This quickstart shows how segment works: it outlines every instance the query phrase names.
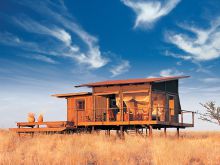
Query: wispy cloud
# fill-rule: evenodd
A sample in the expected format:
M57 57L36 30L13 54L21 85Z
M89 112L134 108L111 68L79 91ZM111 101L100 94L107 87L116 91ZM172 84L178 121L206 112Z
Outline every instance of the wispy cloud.
M206 78L200 79L202 82L209 83L220 83L220 78L216 77L210 77Z
M44 55L37 54L31 55L30 54L28 55L22 56L30 59L32 59L44 62L52 64L57 64L58 62L51 58Z
M112 72L112 77L118 76L119 75L128 71L130 67L130 65L129 61L125 60L120 60L118 65L114 66L110 69L111 74Z
M204 29L192 26L184 25L180 25L183 29L187 30L191 33L194 33L194 35L191 35L183 33L170 32L166 33L166 39L171 43L175 45L185 53L187 55L170 54L175 56L176 57L182 58L187 60L202 61L212 60L220 57L220 51L219 47L220 43L220 17L210 23L210 28L206 29Z
M22 48L23 49L28 49L37 50L38 48L38 44L37 44L33 42L24 41L24 40L17 36L8 32L0 32L0 39L1 37L0 43L11 46L18 46Z
M138 27L151 28L154 24L156 22L162 17L165 16L171 12L176 6L180 1L181 0L167 0L162 3L161 1L155 0L139 1L141 0L136 1L128 0L122 0L123 4L131 8L136 14L136 19L135 23L134 28Z
M77 64L85 66L89 69L95 69L100 68L104 66L109 62L108 58L103 55L104 54L101 50L98 42L98 38L92 35L87 32L75 22L71 14L67 10L64 4L60 5L49 1L42 2L38 5L22 1L21 4L26 6L36 11L40 14L44 16L44 20L40 21L28 17L23 14L22 16L19 15L15 17L15 15L12 19L15 24L20 26L28 32L40 35L46 35L50 37L56 38L61 43L57 43L53 40L49 40L50 44L45 44L48 38L45 38L44 43L36 42L29 42L21 39L21 38L7 32L2 34L4 40L0 42L11 46L15 46L31 51L33 55L33 53L39 53L47 55L51 55L70 58L76 61ZM73 43L72 36L78 37L79 41ZM39 56L33 57L33 59L39 58ZM58 8L55 12L54 7ZM63 12L57 12L61 10Z
M164 77L177 76L183 75L184 73L177 70L178 69L174 69L168 68L170 69L165 69L160 71L160 76Z
M20 18L15 18L13 19L15 23L16 23L26 30L27 31L35 33L47 35L52 36L61 41L68 46L71 45L71 35L63 29L54 26L52 27L48 27L41 24L27 17L24 17Z

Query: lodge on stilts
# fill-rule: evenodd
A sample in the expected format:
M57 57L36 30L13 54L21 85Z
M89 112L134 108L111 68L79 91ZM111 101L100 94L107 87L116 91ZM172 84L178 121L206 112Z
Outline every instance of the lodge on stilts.
M88 87L92 89L92 92L85 92L61 94L57 94L51 95L60 98L65 98L67 101L67 117L66 121L40 122L17 122L17 128L11 128L10 130L14 131L20 134L23 133L49 132L65 133L72 132L82 132L86 131L89 132L101 130L105 130L107 135L110 135L110 130L115 130L120 136L124 136L124 132L130 132L134 131L139 134L144 129L151 137L153 129L164 129L165 136L167 128L177 128L177 134L179 137L179 129L183 129L187 127L194 127L194 112L181 109L178 86L179 88L179 79L190 77L188 76L176 76L174 77L145 78L137 79L117 80L113 80L98 82L84 84L75 86L76 87ZM185 114L191 114L191 121L187 123L185 120Z

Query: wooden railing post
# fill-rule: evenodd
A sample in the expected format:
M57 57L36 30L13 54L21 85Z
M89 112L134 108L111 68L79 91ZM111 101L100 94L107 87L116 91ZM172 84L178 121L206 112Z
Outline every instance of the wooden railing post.
M181 109L181 123L183 123L183 111Z
M194 127L194 112L192 112L192 123Z

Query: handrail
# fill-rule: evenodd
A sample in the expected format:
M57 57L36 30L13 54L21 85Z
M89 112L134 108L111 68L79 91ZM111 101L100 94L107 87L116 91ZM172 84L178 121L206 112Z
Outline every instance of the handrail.
M186 112L191 113L191 112L195 113L195 111L184 110L180 110L184 113L184 112L188 113Z

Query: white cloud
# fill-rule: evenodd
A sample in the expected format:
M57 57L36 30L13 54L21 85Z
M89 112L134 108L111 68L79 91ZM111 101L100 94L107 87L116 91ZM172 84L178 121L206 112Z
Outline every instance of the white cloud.
M113 66L110 70L111 74L112 72L112 77L114 77L119 75L128 71L130 67L130 65L129 61L125 60L120 60L119 64L115 66Z
M140 27L151 28L155 22L159 20L161 17L165 16L171 12L176 6L180 1L181 0L166 0L163 4L161 1L155 0L142 1L122 0L123 4L131 8L136 14L136 19L134 27Z
M26 30L30 32L52 36L61 41L68 46L70 45L72 41L71 40L71 35L63 29L56 27L48 27L41 24L29 18L23 18L21 19L15 18L14 21L16 23L22 27Z
M205 78L201 79L202 82L209 83L220 83L220 78L212 77L208 77L210 78Z
M103 56L103 54L99 48L98 39L87 32L76 23L74 22L70 13L66 12L65 18L59 13L52 10L49 5L45 3L44 5L36 8L36 6L31 6L41 14L50 19L53 20L53 24L51 25L46 24L46 25L26 17L21 19L14 18L14 22L16 23L26 30L30 32L39 34L48 35L56 38L64 43L64 45L61 52L61 46L54 46L53 49L55 49L53 55L63 56L68 57L74 59L77 63L81 65L86 64L90 69L103 67L105 65L109 62L107 58ZM74 44L72 42L72 35L75 35L79 37L84 45ZM63 28L54 25L55 22L62 25ZM61 10L66 10L62 4L59 8ZM48 53L52 53L49 50Z
M177 76L183 75L183 72L181 72L175 69L172 69L168 68L170 69L165 69L160 71L160 76L163 77Z
M166 39L171 43L175 45L180 49L186 53L188 54L184 56L179 56L177 55L176 57L188 59L191 59L195 61L205 61L215 59L220 57L220 51L219 47L220 43L220 17L214 21L211 22L211 24L210 28L206 29L205 29L183 25L181 27L186 30L187 30L192 33L194 33L195 37L193 36L181 33L167 33L166 35Z
M45 62L52 64L56 64L57 62L51 58L43 55L35 54L34 55L24 56L22 57L24 57L37 60Z

